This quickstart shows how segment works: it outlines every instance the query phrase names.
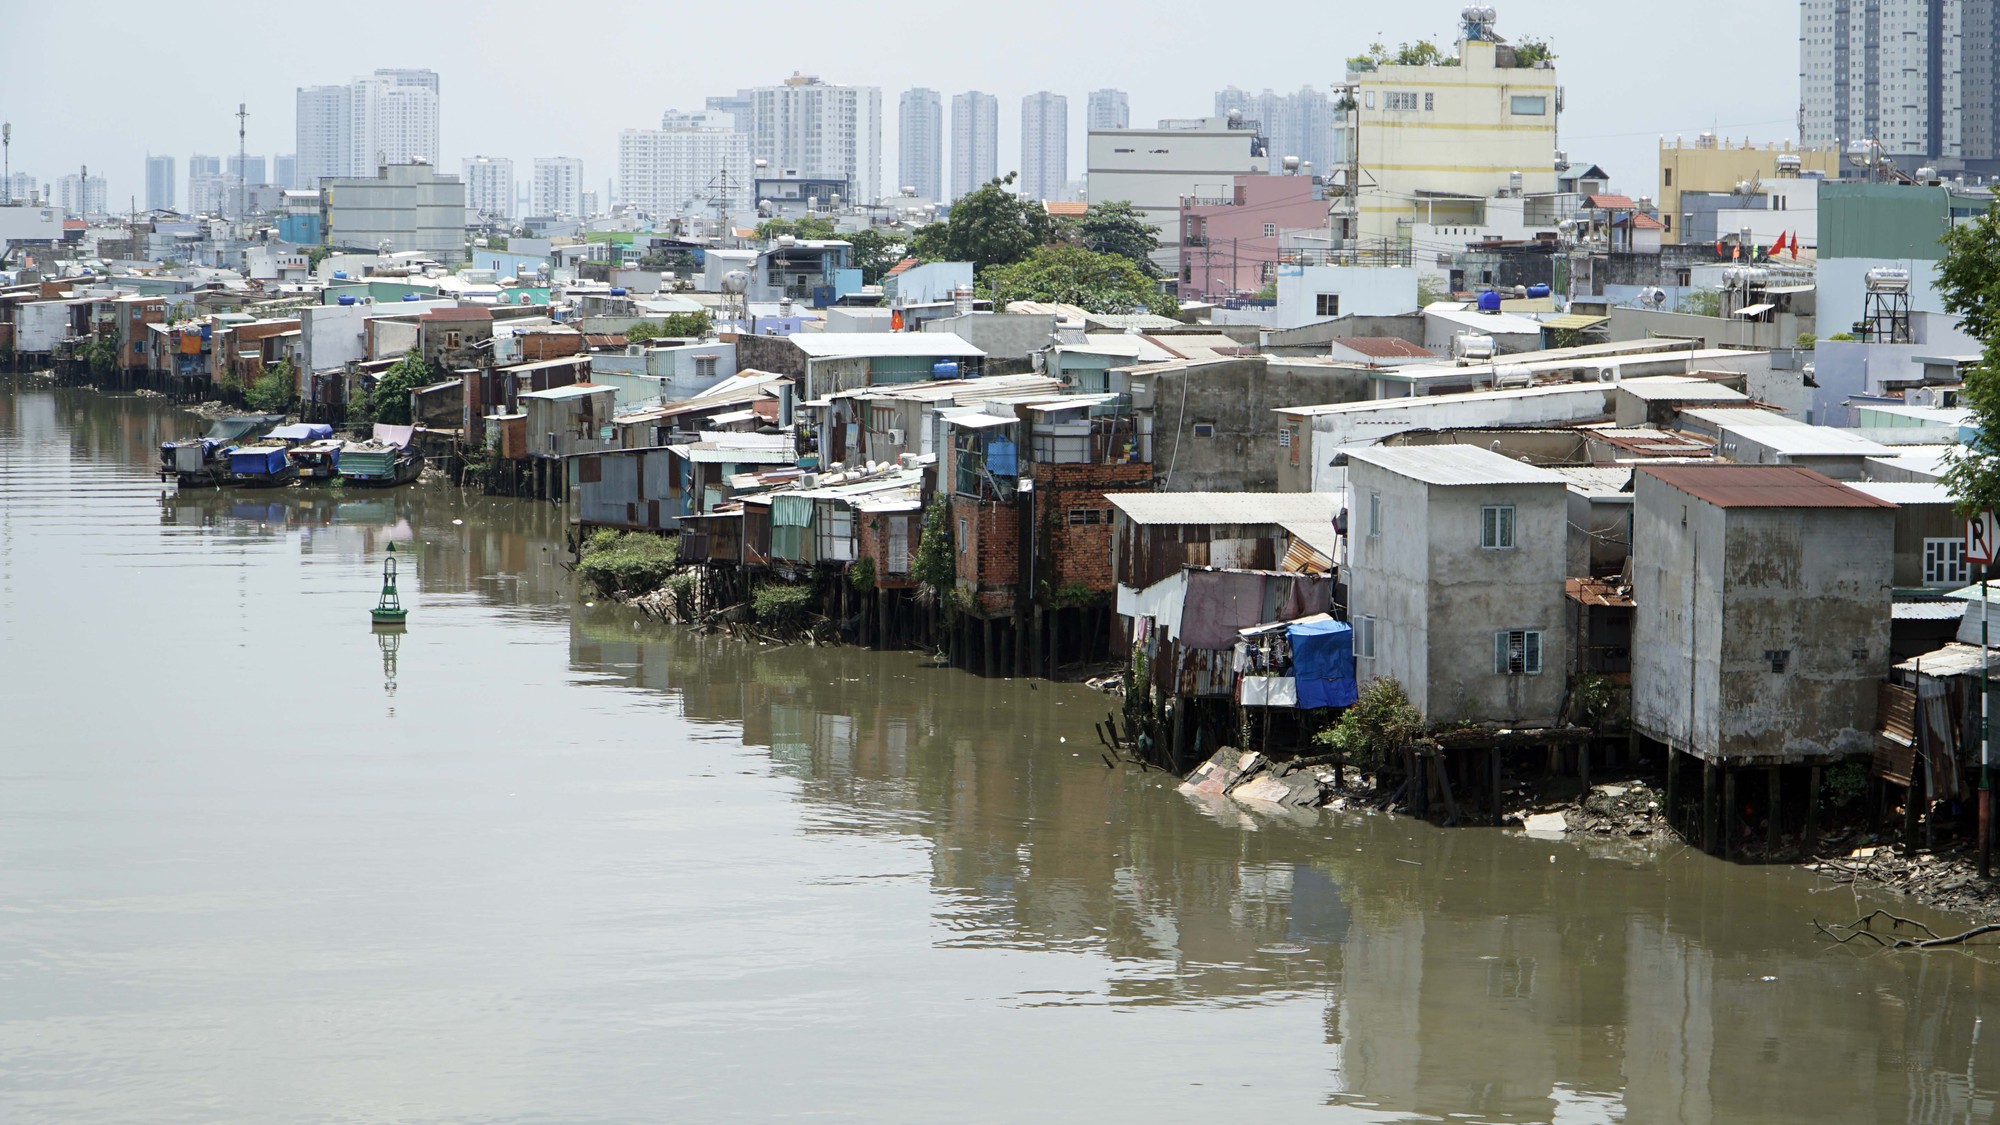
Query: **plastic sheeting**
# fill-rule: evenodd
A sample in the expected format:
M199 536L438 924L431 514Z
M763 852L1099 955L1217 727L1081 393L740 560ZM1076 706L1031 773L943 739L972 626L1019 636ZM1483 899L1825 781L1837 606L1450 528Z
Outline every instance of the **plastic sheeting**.
M1322 621L1292 625L1286 633L1293 651L1297 704L1302 709L1351 706L1358 698L1354 664L1352 628L1345 622Z
M273 429L268 436L273 439L291 442L302 442L318 440L331 437L334 431L330 425L319 423L298 423Z

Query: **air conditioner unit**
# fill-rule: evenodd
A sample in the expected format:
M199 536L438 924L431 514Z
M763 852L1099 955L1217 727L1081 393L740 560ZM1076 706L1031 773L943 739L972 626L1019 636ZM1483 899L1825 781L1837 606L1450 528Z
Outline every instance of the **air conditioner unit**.
M903 429L899 428L892 428L887 431L889 444L899 445L903 444L905 439L905 433Z

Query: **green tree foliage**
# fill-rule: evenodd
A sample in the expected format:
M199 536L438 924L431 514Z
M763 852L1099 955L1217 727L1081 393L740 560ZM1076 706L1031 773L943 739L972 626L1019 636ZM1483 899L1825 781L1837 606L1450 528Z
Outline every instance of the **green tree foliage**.
M117 349L115 343L107 336L99 335L91 338L80 350L80 357L84 360L91 375L100 377L108 375L113 371L117 358Z
M1314 741L1337 750L1359 764L1380 766L1388 756L1424 736L1425 730L1421 715L1411 702L1399 681L1391 676L1371 680L1360 692L1356 703L1345 711L1334 726L1317 734Z
M678 563L677 541L662 536L640 532L620 534L601 530L589 536L575 574L603 595L630 595L647 593L665 584L673 575Z
M437 373L417 352L409 352L378 378L370 397L369 414L373 421L391 425L407 425L411 423L410 392L417 388L439 382Z
M1721 302L1721 293L1716 290L1703 289L1692 291L1683 296L1677 303L1676 312L1693 315L1715 317L1720 316Z
M706 310L693 312L671 314L657 321L642 320L627 328L624 335L628 343L640 343L655 339L699 339L705 337L712 327L712 317Z
M916 554L912 562L912 575L926 588L939 595L947 594L956 587L957 571L949 502L943 496L934 498L924 510L923 523Z
M253 410L265 413L288 413L297 399L297 371L290 360L284 360L267 371L255 381L246 393L246 401Z
M919 228L911 238L910 254L926 261L970 261L981 274L988 270L1020 261L1051 240L1053 226L1044 208L1037 201L1027 200L1005 189L1017 178L1012 172L961 197L952 207L946 220Z
M759 623L778 629L791 629L803 626L812 610L815 592L811 586L767 583L754 588L751 602L753 614Z
M1355 72L1372 72L1385 65L1416 66L1458 66L1460 60L1448 54L1435 43L1425 39L1413 43L1401 43L1396 51L1390 52L1381 42L1373 43L1362 54L1347 58L1348 69Z
M769 219L759 224L757 230L759 239L766 241L788 234L805 240L825 240L838 238L832 220L816 216L808 216L795 221L782 218Z
M1531 68L1544 61L1552 63L1558 57L1546 41L1534 38L1527 38L1514 45L1515 66L1521 68Z
M1129 201L1120 200L1091 204L1078 228L1078 242L1083 248L1101 254L1113 254L1132 260L1149 278L1160 275L1149 256L1160 247L1159 233Z
M990 271L985 283L997 308L1010 301L1066 302L1095 313L1152 312L1167 316L1178 314L1178 304L1129 259L1118 255L1098 253L1076 246L1057 245L1038 248L1023 261Z
M906 256L911 236L910 232L897 228L871 227L854 233L847 238L852 247L851 264L862 271L864 284L879 284L885 274Z
M1946 251L1938 266L1937 285L1946 311L1958 316L1958 327L1982 343L1982 360L1966 371L1959 403L1970 410L1975 442L1952 455L1943 479L1962 510L1968 513L2000 507L2000 209L1990 207L1979 219L1949 229L1942 239Z

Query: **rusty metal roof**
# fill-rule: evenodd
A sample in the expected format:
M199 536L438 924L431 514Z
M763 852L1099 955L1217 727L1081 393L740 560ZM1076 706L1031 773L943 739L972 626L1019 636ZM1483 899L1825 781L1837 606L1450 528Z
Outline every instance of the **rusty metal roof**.
M1579 577L1571 577L1565 581L1565 594L1571 600L1586 605L1620 608L1631 608L1635 606L1631 586L1622 584L1616 580Z
M1795 466L1702 464L1698 465L1640 466L1638 473L1655 478L1708 504L1723 508L1869 508L1894 509L1897 505L1866 494L1816 472Z

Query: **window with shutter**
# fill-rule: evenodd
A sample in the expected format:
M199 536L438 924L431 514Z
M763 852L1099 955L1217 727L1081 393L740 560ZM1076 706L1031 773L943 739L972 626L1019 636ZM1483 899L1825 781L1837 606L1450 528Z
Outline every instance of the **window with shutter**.
M1495 633L1494 646L1494 672L1500 675L1539 675L1542 669L1542 632L1538 630L1508 630Z

